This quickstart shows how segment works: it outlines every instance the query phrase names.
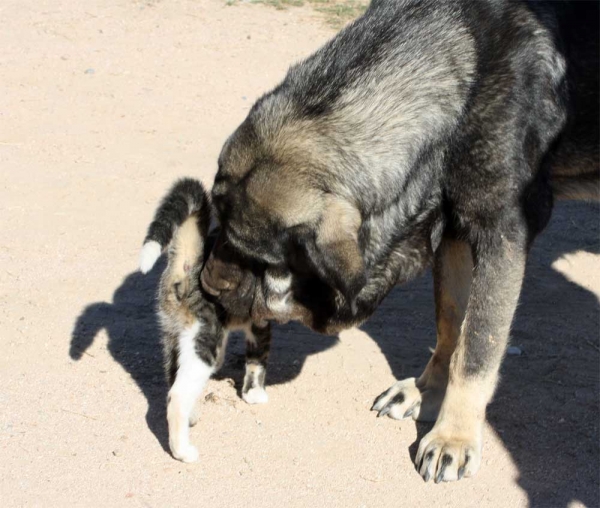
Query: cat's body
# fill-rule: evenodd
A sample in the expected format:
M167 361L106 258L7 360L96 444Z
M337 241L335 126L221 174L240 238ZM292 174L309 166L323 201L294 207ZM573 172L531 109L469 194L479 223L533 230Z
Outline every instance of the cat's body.
M168 253L168 262L160 281L158 296L158 312L161 326L166 378L170 388L167 403L167 413L170 449L174 457L185 462L197 461L198 451L189 441L189 426L196 424L195 403L210 376L219 369L223 362L228 333L238 328L245 332L247 349L246 360L246 372L241 395L247 403L264 403L268 400L264 385L266 364L270 345L270 326L259 328L250 322L231 316L205 296L198 280L205 260L206 247L209 236L210 206L206 193L199 181L184 178L176 183L162 201L149 228L140 257L140 271L147 273L166 248Z

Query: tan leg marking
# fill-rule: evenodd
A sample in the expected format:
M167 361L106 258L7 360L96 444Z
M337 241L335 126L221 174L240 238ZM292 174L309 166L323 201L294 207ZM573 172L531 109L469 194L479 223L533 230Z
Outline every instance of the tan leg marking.
M466 243L454 240L444 239L435 255L434 276L437 328L437 340L436 349L419 379L411 378L399 381L377 399L373 409L379 411L380 416L387 415L396 419L411 418L421 421L436 421L445 394L448 378L450 359L455 348L466 309L471 285L473 264L470 247Z
M496 386L500 364L507 343L510 326L516 307L524 274L525 252L501 237L502 242L496 245L491 255L481 256L473 278L467 308L454 353L451 358L449 370L449 380L439 415L433 428L421 441L416 458L416 463L420 473L426 481L432 478L437 482L457 480L474 475L480 467L482 451L482 437L486 408L493 395Z
M474 475L479 470L481 459L483 423L485 419L485 409L493 391L494 385L489 379L482 382L456 383L451 381L448 386L436 424L432 430L421 440L415 462L419 468L419 472L426 482L433 478L437 483L441 481L454 481Z

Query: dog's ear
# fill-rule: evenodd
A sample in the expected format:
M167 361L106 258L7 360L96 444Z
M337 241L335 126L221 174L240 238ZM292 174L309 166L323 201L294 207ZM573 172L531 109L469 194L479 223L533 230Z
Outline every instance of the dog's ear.
M306 243L307 253L316 271L323 280L342 294L351 308L353 314L356 314L356 301L359 293L366 283L366 275L364 261L358 240L358 233L361 223L361 217L359 211L352 205L344 200L334 197L328 197L325 201L323 212L312 241Z

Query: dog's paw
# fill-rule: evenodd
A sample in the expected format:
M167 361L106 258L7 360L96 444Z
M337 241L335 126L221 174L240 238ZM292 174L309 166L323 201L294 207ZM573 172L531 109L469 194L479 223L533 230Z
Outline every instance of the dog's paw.
M426 482L433 478L435 483L455 481L472 476L478 471L481 463L481 457L482 443L481 432L473 432L471 436L463 432L446 432L434 428L421 440L415 462L416 468Z
M172 447L171 450L173 457L176 459L186 463L191 463L197 461L199 457L199 453L196 447L188 443L187 445L176 448Z
M258 387L249 389L248 391L242 393L242 397L245 402L249 404L263 404L268 402L268 395L264 388Z
M377 411L379 417L386 415L395 419L405 419L411 417L415 420L424 421L435 421L443 401L444 393L444 389L427 383L422 386L417 385L418 381L414 378L409 378L396 383L375 400L372 410Z
M148 273L152 268L160 256L162 251L162 249L159 243L153 240L150 240L144 244L140 253L140 259L139 261L140 271L144 274Z
M414 415L416 410L418 414L421 401L421 394L419 390L416 386L416 378L410 378L396 382L394 385L377 397L371 410L378 411L378 417L386 415L395 419L404 419L412 416L416 419Z

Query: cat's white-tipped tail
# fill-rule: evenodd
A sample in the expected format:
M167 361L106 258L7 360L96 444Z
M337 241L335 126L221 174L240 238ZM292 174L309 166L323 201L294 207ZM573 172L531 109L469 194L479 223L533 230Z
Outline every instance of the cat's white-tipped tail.
M162 249L159 243L153 240L150 240L144 244L141 250L140 257L140 271L144 274L148 273L152 268L161 254Z

